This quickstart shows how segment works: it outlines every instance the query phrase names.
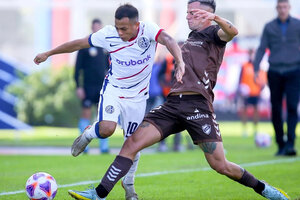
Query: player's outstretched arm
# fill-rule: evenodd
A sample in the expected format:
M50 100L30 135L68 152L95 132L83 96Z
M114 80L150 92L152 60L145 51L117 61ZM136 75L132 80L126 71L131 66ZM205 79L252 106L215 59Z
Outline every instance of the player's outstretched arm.
M175 76L177 81L182 83L182 76L184 75L185 71L185 66L183 61L182 54L181 50L176 41L169 35L164 31L162 31L158 37L157 41L161 44L167 47L167 48L174 58L175 60L175 71L176 69Z
M232 40L238 33L238 31L236 27L229 21L219 16L215 15L214 21L222 28L218 31L218 34L221 40L228 42Z
M218 32L218 34L221 40L228 42L234 38L238 33L238 31L237 29L232 23L225 19L211 12L206 11L201 9L195 9L191 10L198 19L202 19L201 20L204 24L206 20L213 21L214 21L219 25L221 29Z
M85 37L85 38L75 40L68 42L65 43L49 51L42 53L38 54L34 59L35 64L37 64L37 65L47 60L47 58L51 56L56 54L69 53L76 51L81 49L90 47L89 43L88 41L89 37Z

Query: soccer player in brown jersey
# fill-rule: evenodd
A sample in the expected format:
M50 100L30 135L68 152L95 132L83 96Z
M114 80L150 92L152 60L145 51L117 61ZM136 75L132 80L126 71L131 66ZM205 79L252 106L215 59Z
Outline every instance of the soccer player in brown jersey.
M133 135L126 140L119 154L111 165L102 179L100 184L92 191L82 191L85 192L92 192L96 195L92 198L96 200L105 198L116 184L129 170L137 153L141 150L160 141L172 134L185 130L189 133L195 145L197 145L203 150L206 159L213 170L237 182L253 189L259 194L270 200L285 200L289 199L286 193L267 184L257 179L246 170L234 163L230 162L225 158L222 140L218 124L213 109L213 100L214 98L213 89L216 83L218 71L222 61L226 45L238 32L234 25L225 19L215 14L216 5L214 0L189 0L188 5L186 18L190 29L192 30L187 40L182 47L182 53L185 66L185 74L180 70L175 73L176 80L173 85L165 103L158 107L151 110L145 117L142 123ZM217 25L211 25L213 20Z

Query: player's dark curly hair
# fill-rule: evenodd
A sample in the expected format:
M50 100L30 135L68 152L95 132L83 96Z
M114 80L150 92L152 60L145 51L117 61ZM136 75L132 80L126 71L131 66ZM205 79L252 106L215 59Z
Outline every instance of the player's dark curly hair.
M215 0L189 0L188 3L189 4L194 2L198 2L204 5L208 6L213 9L213 14L215 12L216 8L216 4Z
M118 8L117 9L115 13L115 18L119 20L125 17L127 17L131 20L134 19L138 20L139 16L138 10L133 6L129 4L126 4L122 5Z

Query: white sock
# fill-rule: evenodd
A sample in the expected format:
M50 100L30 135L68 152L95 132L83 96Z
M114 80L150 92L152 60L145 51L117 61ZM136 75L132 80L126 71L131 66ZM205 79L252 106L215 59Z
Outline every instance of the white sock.
M130 184L134 184L135 174L135 173L137 170L139 160L140 156L140 152L138 152L135 157L134 162L133 160L133 164L126 175L123 178L123 183L127 185Z
M89 139L99 138L98 137L96 134L95 129L96 123L99 123L97 121L93 123L92 126L84 131L85 136Z

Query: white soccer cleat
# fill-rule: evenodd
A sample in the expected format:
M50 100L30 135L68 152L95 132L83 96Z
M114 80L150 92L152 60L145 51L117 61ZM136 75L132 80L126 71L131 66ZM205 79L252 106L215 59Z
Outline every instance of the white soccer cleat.
M88 130L93 126L90 125L86 127L82 134L77 137L74 141L71 148L71 154L75 157L77 156L84 151L87 146L91 141L92 140L91 138L87 138L86 134L84 133Z
M123 181L121 182L123 189L124 187L125 193L125 199L128 200L138 200L138 196L136 192L135 193L134 185L132 184L124 184Z
M290 198L284 191L278 188L273 187L269 185L266 182L265 184L265 188L262 193L263 196L270 200L289 200Z

